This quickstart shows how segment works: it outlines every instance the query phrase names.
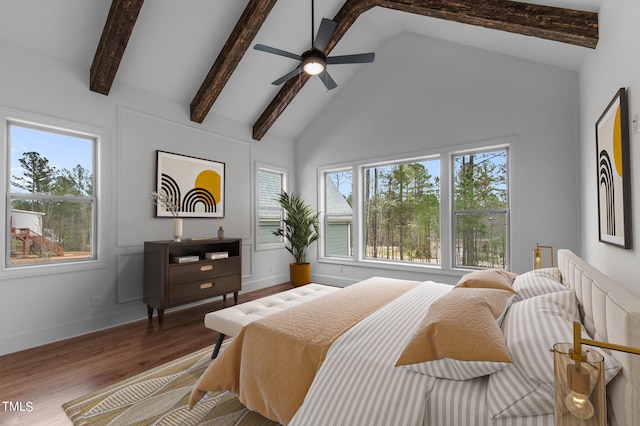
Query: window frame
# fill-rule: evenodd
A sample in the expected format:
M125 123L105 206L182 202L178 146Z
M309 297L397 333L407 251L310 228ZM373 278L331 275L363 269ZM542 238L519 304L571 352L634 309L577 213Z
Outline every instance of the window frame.
M0 124L2 135L2 153L6 167L6 172L2 174L0 181L5 193L3 200L4 221L5 225L0 229L0 237L4 240L2 256L4 260L0 280L57 273L64 273L104 268L106 264L105 256L106 250L106 205L102 201L105 188L106 174L100 160L105 157L103 150L105 150L107 133L104 129L80 123L37 114L0 107ZM10 232L11 200L24 198L29 199L39 198L53 201L60 200L67 202L81 201L85 202L89 198L83 197L27 194L11 193L11 143L9 136L9 130L11 125L60 134L89 139L93 140L92 167L93 186L92 205L92 256L87 258L74 259L66 261L53 261L24 264L10 264L10 257L11 242L9 238Z
M454 249L455 251L453 211L453 156L463 152L482 152L503 149L507 149L507 196L508 202L507 225L507 270L512 260L513 240L511 207L512 187L512 164L515 147L515 137L504 137L436 148L427 150L377 158L357 160L349 162L322 166L317 169L318 203L321 213L325 210L324 189L325 172L352 170L353 246L353 255L348 258L325 256L326 230L324 226L325 220L321 220L319 245L317 254L319 263L361 266L408 272L428 273L447 275L459 275L477 268L455 266ZM364 216L363 200L364 170L370 167L432 159L436 157L440 159L440 222L441 262L437 265L364 258L362 250L365 242L362 227Z
M318 205L320 206L319 229L321 237L318 241L318 252L320 257L324 259L333 259L341 261L352 261L358 249L358 237L356 225L356 200L355 181L354 177L355 173L353 166L343 166L324 169L319 169L319 192L318 190L319 200ZM331 216L327 215L326 183L327 175L341 172L350 172L352 181L351 187L352 205L352 211L351 234L349 238L352 253L351 256L332 256L326 255L327 245L328 218Z
M509 270L511 257L510 252L512 243L511 242L510 232L511 226L510 222L511 210L510 206L511 188L510 176L511 166L511 146L508 144L497 145L454 151L450 153L449 158L451 186L450 195L450 225L451 234L450 243L451 267L452 269L473 270L488 269L483 267L468 265L456 266L456 241L457 237L456 230L456 215L483 214L504 214L506 226L506 248L505 253L506 261L505 270ZM455 182L454 175L455 171L454 162L454 157L493 152L505 151L506 173L505 179L506 191L506 209L487 209L455 210Z
M281 175L282 190L287 191L288 185L288 170L285 168L264 163L256 162L255 167L255 218L254 222L255 230L255 250L259 251L264 250L271 250L285 248L285 242L282 236L280 242L264 243L260 241L260 193L259 174L262 170L271 173L276 173ZM284 210L280 207L281 215L281 221L284 217Z

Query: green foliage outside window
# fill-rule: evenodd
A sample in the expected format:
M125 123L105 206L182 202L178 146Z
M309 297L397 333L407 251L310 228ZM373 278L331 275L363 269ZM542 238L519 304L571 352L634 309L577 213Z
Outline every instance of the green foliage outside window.
M10 244L10 264L39 263L94 258L94 219L95 200L92 162L94 140L53 133L42 130L11 125L11 141L14 146L32 146L44 147L45 153L34 150L28 150L19 154L12 154L12 171L11 178L9 220L11 225ZM84 159L85 165L77 164L72 167L57 167L53 165L47 155L56 155L56 150L65 150L64 145L58 145L68 140L71 146L78 144L84 147L83 152L89 152L88 165L85 156L77 155ZM73 155L73 149L65 148Z
M492 268L507 268L507 222L508 205L507 190L507 151L504 149L490 152L479 152L453 156L454 200L455 266L462 266Z
M364 170L365 244L364 258L419 263L440 264L440 192L439 173L431 173L430 170L439 170L439 159L371 167Z

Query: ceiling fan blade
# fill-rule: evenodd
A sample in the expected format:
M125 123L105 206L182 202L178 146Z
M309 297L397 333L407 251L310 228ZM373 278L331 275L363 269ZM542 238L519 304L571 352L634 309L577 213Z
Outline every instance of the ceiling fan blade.
M284 83L290 79L298 75L302 72L302 68L301 67L297 67L297 68L288 73L276 80L271 83L274 85L280 85Z
M363 54L357 54L337 56L327 57L326 64L343 64L366 63L370 63L374 61L375 53L365 53Z
M292 53L279 49L264 45L260 44L256 44L255 46L254 44L254 49L269 53L275 54L281 56L282 56L296 60L301 61L301 56L297 54Z
M318 76L324 84L327 89L327 90L331 90L337 87L337 84L325 69L324 71L319 74L318 75Z
M326 18L323 18L320 25L317 35L313 44L313 48L318 50L324 53L330 39L337 25L336 22Z

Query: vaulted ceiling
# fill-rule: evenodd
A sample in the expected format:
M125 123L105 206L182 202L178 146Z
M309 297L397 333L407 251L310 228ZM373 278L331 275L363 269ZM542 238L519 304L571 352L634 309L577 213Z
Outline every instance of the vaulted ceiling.
M329 92L318 82L307 84L309 77L305 73L277 88L269 83L297 66L296 61L252 50L256 42L299 53L310 48L310 0L215 0L156 0L146 3L142 0L56 0L55 7L36 0L13 3L0 20L0 38L85 66L90 61L89 90L108 96L113 86L122 81L185 103L192 121L200 123L212 112L252 126L254 139L259 140L270 130L289 138L296 138L313 117L356 73L361 65L342 65L329 68L339 87ZM388 38L405 31L448 40L577 71L584 54L597 45L599 0L533 0L538 4L498 0L316 0L316 30L321 16L332 18L338 25L324 53L343 54L373 51ZM294 101L301 97L314 102ZM296 109L287 108L293 102Z

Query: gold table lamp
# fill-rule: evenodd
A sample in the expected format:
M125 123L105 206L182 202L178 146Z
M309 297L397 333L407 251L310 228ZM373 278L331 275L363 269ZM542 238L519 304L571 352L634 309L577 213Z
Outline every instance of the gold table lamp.
M640 349L581 338L581 324L575 321L573 331L573 343L556 343L553 348L554 356L555 406L555 426L581 426L585 425L606 426L606 386L604 382L604 360L601 354L587 349L583 350L582 345L593 346L640 355Z
M533 250L533 269L537 269L544 268L545 266L544 258L543 253L543 249L549 249L551 262L551 267L555 267L554 255L554 251L553 246L545 245L541 245L538 243L536 243L536 247Z

